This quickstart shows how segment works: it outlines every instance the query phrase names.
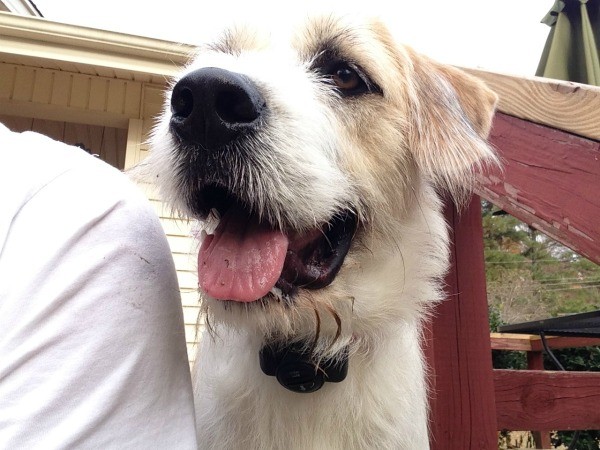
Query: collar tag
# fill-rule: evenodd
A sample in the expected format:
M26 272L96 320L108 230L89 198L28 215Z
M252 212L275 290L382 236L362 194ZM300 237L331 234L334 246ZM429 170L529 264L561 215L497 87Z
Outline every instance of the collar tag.
M348 370L348 347L344 351L344 356L340 359L331 359L323 360L318 364L314 362L311 354L302 350L302 346L298 344L293 344L287 347L276 348L266 345L259 352L260 367L266 375L275 376L279 383L288 390L299 393L310 393L318 390L327 382L341 382L346 378Z

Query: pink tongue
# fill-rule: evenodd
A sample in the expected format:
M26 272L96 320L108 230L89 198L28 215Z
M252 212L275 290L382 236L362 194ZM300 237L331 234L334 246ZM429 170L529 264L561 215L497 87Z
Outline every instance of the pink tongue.
M281 232L260 224L255 217L248 218L248 214L237 207L232 207L224 214L214 234L206 236L201 246L198 258L199 270L199 287L211 297L221 300L230 300L242 302L251 302L259 299L268 293L280 277L288 248L288 238Z

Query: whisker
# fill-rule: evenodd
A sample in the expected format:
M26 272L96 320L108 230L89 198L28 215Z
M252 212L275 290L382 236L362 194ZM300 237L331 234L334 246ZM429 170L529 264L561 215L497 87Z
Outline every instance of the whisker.
M201 319L204 314L204 313L201 308L200 310L199 308L198 315L196 321L195 328L194 339L197 343L198 342L200 337L200 333Z
M318 309L313 299L311 297L311 302L315 316L315 323L316 327L315 332L315 338L312 345L310 352L311 354L314 353L314 352L317 347L318 342L320 338L321 328L321 320L320 315L318 311Z
M326 233L323 229L321 229L319 230L327 242L327 245L328 243L330 249L333 249L333 246Z
M327 350L329 350L332 348L339 338L341 334L342 328L342 322L340 317L336 310L331 306L329 305L325 305L325 306L328 311L332 316L337 324L337 328L336 333Z
M210 307L206 304L205 323L206 327L209 335L213 341L214 342L218 336L215 329L210 321Z

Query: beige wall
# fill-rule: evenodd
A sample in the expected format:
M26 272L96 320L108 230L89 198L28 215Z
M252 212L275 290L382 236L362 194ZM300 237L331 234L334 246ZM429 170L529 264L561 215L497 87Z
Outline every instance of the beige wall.
M0 113L20 116L54 120L58 117L65 121L122 128L127 128L129 118L141 118L141 108L144 101L143 97L144 83L58 70L2 63L0 69Z

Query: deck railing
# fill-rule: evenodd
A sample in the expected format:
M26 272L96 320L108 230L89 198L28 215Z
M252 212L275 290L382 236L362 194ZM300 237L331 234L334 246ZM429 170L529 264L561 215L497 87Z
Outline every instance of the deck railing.
M600 414L595 406L600 400L600 373L543 371L539 370L516 371L492 370L491 343L488 324L480 198L476 195L460 217L452 206L448 207L447 217L453 229L454 243L452 250L453 266L447 278L448 299L440 305L428 329L425 350L431 366L431 448L436 450L497 449L497 430L505 429L541 431L559 429L600 429ZM600 88L537 78L528 79L476 71L469 71L486 81L501 97L490 139L503 160L504 170L481 174L477 194L593 261L600 264Z

